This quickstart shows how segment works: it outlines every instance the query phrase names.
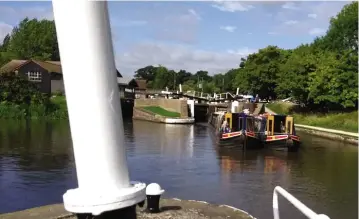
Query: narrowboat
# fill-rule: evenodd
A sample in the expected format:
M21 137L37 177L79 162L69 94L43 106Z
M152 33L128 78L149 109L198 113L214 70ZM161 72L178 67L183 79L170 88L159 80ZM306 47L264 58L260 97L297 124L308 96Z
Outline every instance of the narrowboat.
M265 147L276 149L288 149L288 151L295 151L299 148L300 142L300 137L296 134L293 117L288 115L278 115L264 114L259 116L247 117L246 126L246 133L247 143L261 143Z
M215 129L216 143L222 146L225 145L242 146L244 141L245 135L244 130L245 124L244 126L243 121L241 118L241 113L218 112L214 112L211 117L209 122L211 126ZM227 130L222 128L223 124L227 124Z

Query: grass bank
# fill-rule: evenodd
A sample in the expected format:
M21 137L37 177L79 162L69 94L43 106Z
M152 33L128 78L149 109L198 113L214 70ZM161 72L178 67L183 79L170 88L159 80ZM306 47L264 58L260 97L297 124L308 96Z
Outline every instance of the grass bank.
M144 107L141 107L145 110L162 116L171 118L175 118L180 117L180 113L177 112L169 111L160 107L156 106L148 106Z
M286 103L272 103L265 106L277 114L289 114L293 115L296 124L300 124L319 127L338 130L346 131L356 133L358 132L358 111L356 111L345 113L332 113L326 114L304 113L290 113L293 105Z
M64 96L58 96L50 98L50 103L46 105L37 104L29 104L31 105L24 104L20 104L20 105L7 102L0 102L0 118L9 119L68 119L68 115L67 111L66 100Z

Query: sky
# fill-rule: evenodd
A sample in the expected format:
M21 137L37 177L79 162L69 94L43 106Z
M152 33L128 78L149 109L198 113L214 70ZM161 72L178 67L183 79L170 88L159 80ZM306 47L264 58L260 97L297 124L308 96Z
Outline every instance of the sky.
M334 2L315 1L289 2L282 1L274 2L267 1L261 2L217 1L197 2L120 2L112 1L108 3L116 65L124 76L131 77L137 69L150 65L162 65L177 71L183 69L194 73L199 70L205 70L212 74L225 72L230 69L238 67L241 58L269 45L274 45L285 49L294 48L303 43L310 43L318 36L325 34L331 17L335 16L347 2L342 1ZM0 40L16 26L24 17L43 19L53 19L52 2L8 2L0 1Z

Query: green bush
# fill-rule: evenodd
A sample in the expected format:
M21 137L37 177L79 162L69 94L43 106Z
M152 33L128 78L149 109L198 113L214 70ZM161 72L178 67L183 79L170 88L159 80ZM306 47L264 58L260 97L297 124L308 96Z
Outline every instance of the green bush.
M19 105L24 104L47 104L49 101L49 96L40 92L39 91L36 83L28 81L25 77L12 74L0 74L0 89L1 93L0 98L0 102L6 101L12 103Z
M38 88L36 84L28 81L26 78L12 74L2 74L0 77L0 118L25 119L37 119L41 118L52 119L67 119L68 117L66 102L66 98L62 95L58 95L52 98L51 99L49 95L39 92Z

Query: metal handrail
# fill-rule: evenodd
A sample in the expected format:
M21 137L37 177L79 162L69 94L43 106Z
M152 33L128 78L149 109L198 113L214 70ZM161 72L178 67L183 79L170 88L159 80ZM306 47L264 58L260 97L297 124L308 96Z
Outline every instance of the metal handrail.
M279 213L278 198L278 194L280 194L285 198L292 204L300 211L309 218L312 219L331 219L326 215L322 214L318 214L313 211L301 202L288 192L281 187L280 186L276 186L274 189L273 194L273 211L274 219L279 219Z

